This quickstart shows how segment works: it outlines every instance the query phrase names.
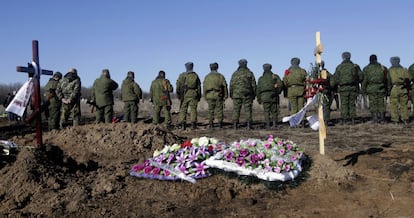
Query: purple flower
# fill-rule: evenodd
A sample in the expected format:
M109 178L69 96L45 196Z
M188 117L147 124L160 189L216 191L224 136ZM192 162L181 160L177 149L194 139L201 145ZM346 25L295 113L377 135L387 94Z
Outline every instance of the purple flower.
M177 156L177 162L181 165L183 165L185 162L186 158L184 152L182 152L178 158Z
M249 150L247 149L241 149L239 152L239 156L241 157L245 157L249 154Z
M296 153L298 157L302 157L303 153L301 151L297 151Z
M190 152L189 157L190 162L197 160L198 153L197 155L196 149L194 149Z
M205 169L209 168L207 167L209 166L205 165L204 161L200 163L195 162L197 163L195 163L195 168L196 172L195 176L201 175L205 175Z
M271 145L269 141L268 143L265 143L264 146L266 149L270 149Z
M257 154L251 154L249 157L251 165L252 164L257 165L259 160L259 158Z
M288 172L290 171L290 166L291 165L287 164L285 166L285 171Z
M279 152L280 155L284 155L285 154L285 150L284 149L280 149Z
M274 172L279 173L281 172L281 168L277 166L278 167L274 167Z
M180 165L179 167L178 165L178 170L179 170L185 174L188 174L188 172L185 166L184 165Z
M274 140L273 139L273 135L268 135L268 136L267 140L270 141Z
M155 175L160 174L158 173L162 170L159 168L155 168L152 170L152 174Z
M289 144L286 145L287 150L291 150L292 148L293 147Z
M228 161L232 160L234 155L233 151L229 150L225 153L225 157L227 161Z
M205 156L207 152L207 150L205 146L204 146L200 147L200 149L198 150L198 154L202 156L202 157L206 157Z
M278 166L282 166L284 164L284 160L281 159L277 161Z
M149 174L152 170L153 169L152 166L148 166L144 168L144 172L145 174Z
M165 176L169 176L170 175L170 171L166 170L163 171Z
M164 159L164 154L162 154L158 156L153 158L156 162L161 163L165 158Z
M258 157L260 160L264 158L265 156L266 155L262 152L258 154Z
M167 160L167 164L171 164L170 163L174 158L175 156L172 154L170 154Z
M236 164L238 164L240 166L244 166L245 165L245 161L244 157L238 157L236 160Z

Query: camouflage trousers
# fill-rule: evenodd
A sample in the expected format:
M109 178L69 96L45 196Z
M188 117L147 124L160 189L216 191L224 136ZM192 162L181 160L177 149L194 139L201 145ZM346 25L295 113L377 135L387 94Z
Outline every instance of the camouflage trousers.
M153 124L158 124L159 122L160 114L162 110L163 113L165 118L165 122L168 124L171 124L171 116L170 109L171 111L171 106L163 105L153 105L153 112L154 110L153 117Z
M278 121L279 109L279 98L277 101L273 102L264 102L262 103L264 111L264 118L266 123L273 121L276 122Z
M290 102L291 108L290 113L291 115L296 113L303 108L305 101L303 96L291 96L287 99L289 99L289 104Z
M253 99L249 97L245 97L247 98L236 98L232 99L233 101L233 122L237 122L238 123L240 118L240 114L242 106L244 107L244 110L247 116L247 122L252 122L252 111Z
M323 109L324 121L326 122L330 120L331 107L330 109L330 107L333 101L333 97L334 97L332 93L328 92L323 94Z
M59 104L50 104L48 108L49 113L48 116L48 126L49 130L56 129L60 128L59 127L61 105Z
M356 107L357 93L352 91L341 91L343 92L339 92L340 97L340 101L341 105L340 110L341 118L344 119L348 119L355 118L356 116Z
M79 106L76 102L74 103L66 104L62 104L61 116L60 123L60 128L63 128L63 125L66 125L70 116L72 116L73 120L73 126L75 126L79 125L80 119L80 104Z
M107 106L97 107L95 112L96 118L96 123L99 123L103 122L108 123L112 123L112 121L114 113L113 109L113 105L105 105Z
M216 115L219 122L222 122L223 120L223 106L224 104L223 99L219 98L217 99L207 99L208 105L208 116L209 122L213 122L214 120L214 115Z
M384 97L385 99L385 94L383 93L371 93L373 94L368 94L369 104L369 109L371 113L381 113L385 112L385 102Z
M409 117L407 104L408 102L408 94L406 89L402 89L401 86L394 86L391 91L390 96L390 105L391 121L394 122L398 122L400 117L402 121L408 121Z
M125 101L124 104L124 119L126 122L130 122L135 123L137 122L138 111L139 109L136 101Z
M185 98L182 103L180 110L180 114L179 121L181 123L185 123L187 115L188 107L190 107L190 118L191 122L196 122L197 120L197 112L198 100L194 98Z

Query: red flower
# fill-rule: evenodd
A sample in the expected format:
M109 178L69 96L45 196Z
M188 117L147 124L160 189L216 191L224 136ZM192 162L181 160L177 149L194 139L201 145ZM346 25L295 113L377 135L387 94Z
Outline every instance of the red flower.
M289 70L287 68L285 71L285 76L289 75Z
M209 147L208 145L208 149L211 153L214 149L214 147L210 145Z
M193 146L192 145L191 141L188 140L186 141L185 142L181 144L181 148L189 147Z

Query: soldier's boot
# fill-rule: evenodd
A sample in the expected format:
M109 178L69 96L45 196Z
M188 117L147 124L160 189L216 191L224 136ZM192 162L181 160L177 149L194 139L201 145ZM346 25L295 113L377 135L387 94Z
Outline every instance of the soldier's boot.
M238 129L238 122L233 122L233 129L236 130Z
M355 118L351 118L351 124L354 125L355 125Z
M371 113L371 119L372 123L378 123L378 120L377 113Z
M221 120L219 123L219 128L222 129L223 127L223 122Z
M193 130L197 128L197 122L192 122L192 128Z
M250 130L252 129L252 126L251 121L248 121L247 124L247 129Z
M209 129L213 129L214 128L214 124L213 121L210 121L209 124Z
M385 113L378 113L377 115L379 118L379 123L384 123L385 121L385 115L384 117Z

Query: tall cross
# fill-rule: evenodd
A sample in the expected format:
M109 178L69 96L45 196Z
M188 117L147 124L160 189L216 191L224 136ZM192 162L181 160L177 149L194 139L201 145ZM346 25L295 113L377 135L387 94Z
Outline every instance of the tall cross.
M323 155L325 154L325 144L324 144L326 137L326 127L323 114L323 102L325 97L320 91L318 94L319 99L318 110L319 131L319 146L320 154ZM314 50L314 54L316 59L316 65L318 72L322 72L323 71L321 61L322 63L321 55L323 51L323 46L321 42L320 36L320 32L316 32L316 37L315 35L316 42L316 46ZM327 78L322 78L325 79Z
M33 63L29 63L27 67L17 66L16 69L17 72L21 72L28 73L29 77L33 77L34 97L33 95L34 105L34 111L28 120L35 119L36 125L36 134L37 148L41 148L43 143L42 136L42 127L41 112L40 77L41 74L46 75L52 75L54 71L46 70L41 70L40 66L39 57L38 41L33 39L32 44L32 49Z

